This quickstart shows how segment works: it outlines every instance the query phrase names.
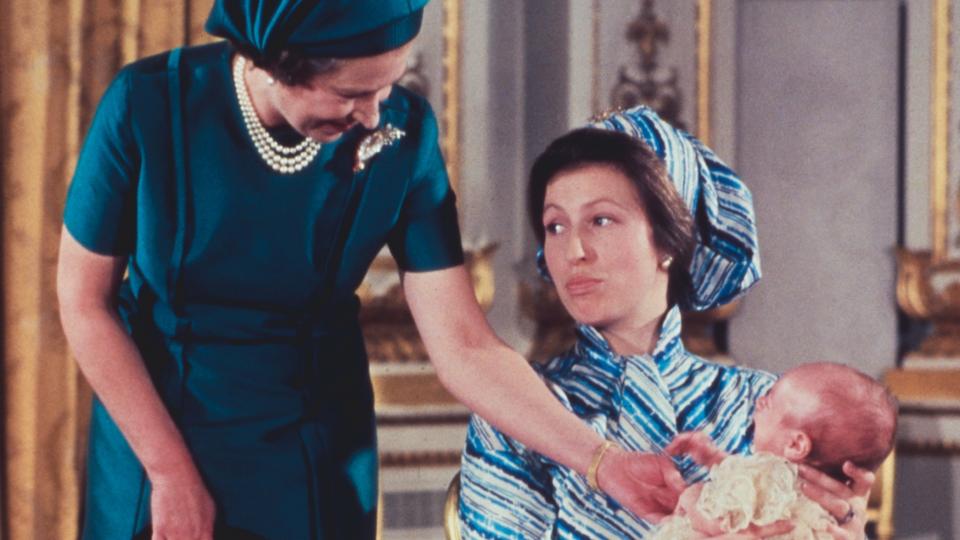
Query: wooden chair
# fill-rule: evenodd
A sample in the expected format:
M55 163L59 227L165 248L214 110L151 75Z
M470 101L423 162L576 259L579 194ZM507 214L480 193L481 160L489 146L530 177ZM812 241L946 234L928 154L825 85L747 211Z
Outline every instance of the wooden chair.
M868 531L872 531L874 537L878 540L892 540L894 535L894 522L893 518L895 467L895 453L893 451L878 471L876 481L869 497L867 514L868 524ZM443 522L445 540L461 540L458 511L460 487L460 472L456 473L449 484L446 495L443 512Z

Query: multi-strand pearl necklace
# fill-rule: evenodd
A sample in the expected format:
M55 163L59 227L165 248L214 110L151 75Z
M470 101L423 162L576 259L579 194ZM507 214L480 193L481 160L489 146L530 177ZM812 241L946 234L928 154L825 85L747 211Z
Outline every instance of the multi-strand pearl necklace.
M246 128L261 158L274 170L282 174L290 174L298 172L310 164L320 151L321 144L308 137L295 146L290 147L282 145L274 139L262 124L253 106L244 81L244 74L246 59L239 55L233 70L233 77L239 104Z

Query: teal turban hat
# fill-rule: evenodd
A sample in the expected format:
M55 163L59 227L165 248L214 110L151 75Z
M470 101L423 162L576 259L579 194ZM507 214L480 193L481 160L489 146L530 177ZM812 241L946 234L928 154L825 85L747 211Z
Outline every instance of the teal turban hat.
M231 40L243 49L269 57L286 48L296 49L310 56L330 58L350 58L376 55L399 47L413 39L419 31L424 7L428 0L216 0L205 26L207 33Z

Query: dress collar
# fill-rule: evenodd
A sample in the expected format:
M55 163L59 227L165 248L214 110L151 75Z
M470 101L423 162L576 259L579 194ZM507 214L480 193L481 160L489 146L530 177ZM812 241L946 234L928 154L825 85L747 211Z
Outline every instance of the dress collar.
M619 364L620 356L615 353L609 343L595 327L584 324L577 324L577 331L576 356L583 358L590 358L598 362ZM681 333L681 320L680 309L674 305L666 314L660 327L658 338L651 356L659 364L673 357L677 351L682 350Z

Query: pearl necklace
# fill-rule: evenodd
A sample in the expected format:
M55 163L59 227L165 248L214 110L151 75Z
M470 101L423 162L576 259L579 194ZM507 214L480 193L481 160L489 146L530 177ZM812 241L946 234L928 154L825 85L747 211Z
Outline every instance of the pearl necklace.
M246 59L240 55L234 66L233 75L238 101L247 131L258 153L270 168L282 174L290 174L298 172L310 164L317 155L321 148L321 144L308 137L295 146L290 147L282 145L273 138L263 125L256 113L247 90L244 78Z

